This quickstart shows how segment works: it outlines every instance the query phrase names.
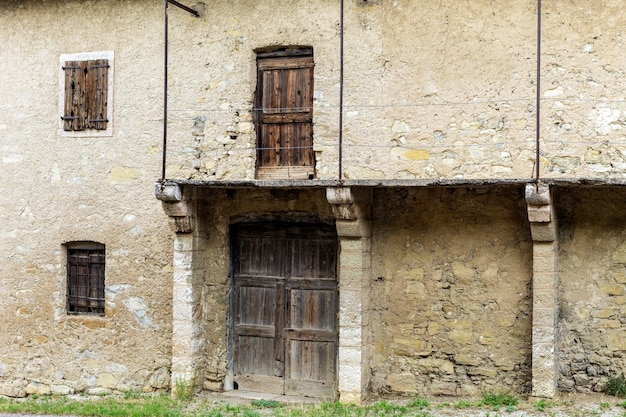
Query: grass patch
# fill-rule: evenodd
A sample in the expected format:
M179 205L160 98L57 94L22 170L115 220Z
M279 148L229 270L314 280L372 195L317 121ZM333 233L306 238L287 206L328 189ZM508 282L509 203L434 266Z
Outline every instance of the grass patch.
M620 397L626 397L626 378L623 372L620 376L614 377L608 377L605 388L608 394Z
M416 399L412 401L408 404L408 408L413 408L419 410L430 408L430 403L428 400L424 399Z
M507 412L510 407L516 407L519 402L519 398L513 394L507 391L484 391L482 394L482 404L489 406L493 408L507 408Z
M476 403L469 401L461 400L459 401L458 401L453 404L455 409L465 409L474 407L476 404Z
M535 402L533 406L534 409L538 411L542 411L542 412L548 409L553 407L555 405L553 401L545 400L542 399Z
M253 400L250 405L260 408L275 408L281 407L285 406L281 403L275 400L267 400L262 399L258 400Z
M174 396L178 399L184 401L188 401L192 399L194 395L196 389L197 381L197 376L195 373L190 379L180 378L176 378L174 385Z
M178 402L171 399L167 396L157 396L143 399L123 400L119 398L99 398L94 400L78 401L73 401L63 397L44 397L22 401L7 399L0 399L0 412L17 413L63 415L117 417L140 417L144 416L167 417L180 417L182 408Z

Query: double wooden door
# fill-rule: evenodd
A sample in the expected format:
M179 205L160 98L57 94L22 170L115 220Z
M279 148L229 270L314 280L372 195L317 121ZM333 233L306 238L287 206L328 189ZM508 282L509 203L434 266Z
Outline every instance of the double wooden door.
M333 399L336 393L337 329L337 239L334 226L325 224L300 224L275 222L237 224L231 228L233 287L231 301L233 364L234 383L238 389L279 394L308 396Z

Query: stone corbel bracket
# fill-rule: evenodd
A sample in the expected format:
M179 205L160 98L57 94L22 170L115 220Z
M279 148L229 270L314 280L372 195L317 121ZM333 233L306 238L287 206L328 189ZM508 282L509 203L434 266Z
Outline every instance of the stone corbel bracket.
M326 189L327 200L332 206L333 213L336 219L345 220L353 220L369 218L369 209L371 202L371 192L355 190L349 187L332 187Z
M182 188L177 184L171 184L155 183L155 195L158 200L161 200L164 212L169 216L169 223L172 230L176 233L192 233L194 229L194 221L192 213L191 201L189 197L184 193Z
M530 223L532 239L536 241L550 242L556 240L556 219L553 211L554 209L549 186L544 184L527 184L525 190L525 196L527 207L528 219Z

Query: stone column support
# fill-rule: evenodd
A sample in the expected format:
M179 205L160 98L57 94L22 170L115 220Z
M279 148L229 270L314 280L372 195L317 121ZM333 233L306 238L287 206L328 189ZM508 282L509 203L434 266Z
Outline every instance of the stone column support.
M335 217L340 249L338 266L339 304L338 388L340 401L359 403L363 400L369 388L370 381L371 337L370 309L371 285L371 234L370 211L372 190L356 190L345 187L327 188L327 199L332 204Z
M194 227L195 200L193 196L193 189L183 189L177 185L166 185L156 184L156 197L161 200L165 213L169 216L170 226L176 234L176 238L174 242L173 287L173 321L171 383L172 396L175 396L178 388L187 387L195 388L200 381L201 364L203 360L203 338L201 322L202 313L201 308L201 289L203 273L202 262L202 250L206 240L200 237Z
M558 332L559 280L557 264L558 242L556 218L549 187L542 184L527 184L525 194L533 244L533 282L532 361L532 395L538 397L553 398L557 392L558 360Z

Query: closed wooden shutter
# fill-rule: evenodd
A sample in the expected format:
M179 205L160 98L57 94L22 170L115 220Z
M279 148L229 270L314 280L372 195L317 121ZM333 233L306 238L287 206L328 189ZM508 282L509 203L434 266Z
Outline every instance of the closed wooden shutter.
M108 60L104 59L84 61L66 61L63 69L65 73L64 109L63 121L65 131L80 131L88 129L105 130L107 126L108 69L109 65Z
M256 106L257 110L256 115L258 140L257 165L257 177L311 178L314 174L313 132L312 128L313 114L313 72L314 66L312 50L307 50L309 54L289 56L289 52L260 55L257 61L258 72Z

